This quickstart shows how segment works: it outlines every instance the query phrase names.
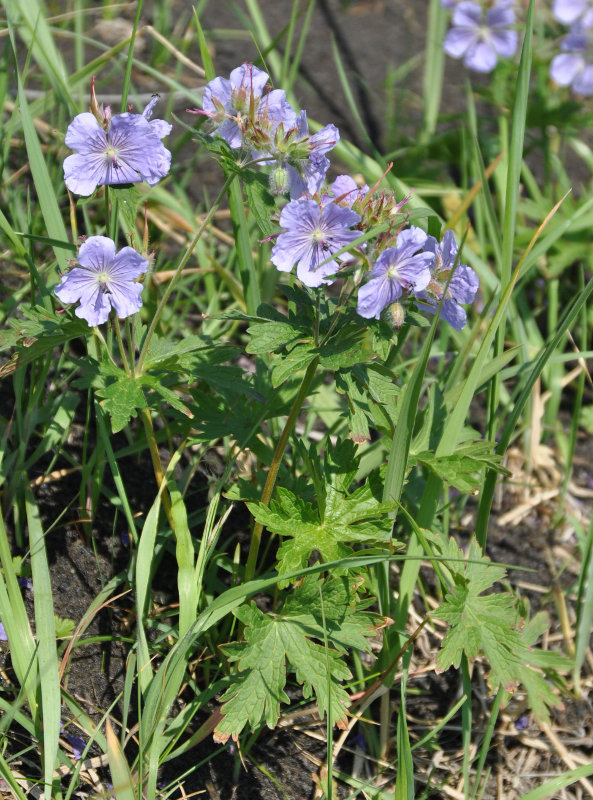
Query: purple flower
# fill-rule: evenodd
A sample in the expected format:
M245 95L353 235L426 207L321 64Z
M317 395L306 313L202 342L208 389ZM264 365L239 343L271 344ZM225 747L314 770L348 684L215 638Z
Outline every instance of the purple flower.
M161 119L149 120L158 97L154 97L141 114L125 113L113 115L105 114L101 125L94 113L86 112L77 115L68 127L65 139L66 145L77 152L64 160L64 179L67 187L75 194L88 196L99 186L139 182L144 180L151 185L156 184L170 169L171 155L160 140L171 131L172 126Z
M73 758L76 760L80 760L84 751L86 744L85 740L80 736L72 734L64 734L64 739L71 745Z
M114 242L109 238L102 236L91 236L81 245L78 256L78 266L63 276L61 283L54 289L55 293L64 304L81 301L75 312L78 317L86 320L90 326L96 326L105 322L113 306L119 318L125 318L137 312L142 304L141 296L142 285L135 281L148 269L148 261L130 247L124 247L116 254Z
M593 41L593 35L582 26L578 25L562 40L561 47L565 52L555 56L550 65L550 77L561 86L569 86L574 93L587 96L593 95L593 57L592 53Z
M338 263L334 258L324 263L328 257L354 241L361 233L348 229L360 222L360 215L347 208L341 208L333 204L322 206L306 196L288 203L281 212L279 224L287 230L279 235L272 251L271 262L281 271L290 271L297 263L297 276L306 286L313 287L331 283L326 277L336 272L340 268Z
M287 169L289 177L290 193L291 199L297 199L306 193L313 195L320 190L330 165L329 159L324 155L336 146L339 140L339 131L335 125L329 124L312 136L309 135L309 129L305 111L301 111L296 121L296 143L306 143L306 157L302 159L295 159L293 163L288 165Z
M462 308L461 303L468 304L472 302L479 286L479 279L473 269L463 263L456 266L458 255L458 249L453 232L448 229L440 245L435 238L430 235L426 240L425 251L434 255L434 266L432 278L425 291L419 292L415 295L425 303L424 308L430 313L436 312L451 270L455 267L455 271L449 283L441 311L441 317L446 321L456 330L460 330L465 326L467 319L466 311Z
M379 319L382 310L393 303L401 296L403 291L412 288L419 290L426 288L431 278L430 269L435 259L435 254L423 251L419 252L425 245L428 235L419 228L413 226L398 235L395 247L389 247L380 254L370 273L370 280L360 288L358 295L357 312L361 317Z
M559 21L564 24L571 25L579 20L585 27L593 27L593 4L592 0L554 0L552 11L553 16Z
M341 205L351 207L355 202L364 198L370 189L366 183L361 188L350 175L339 175L333 182L330 187L333 197L326 195L323 199L331 202L335 202Z
M231 72L230 79L216 77L206 85L203 92L202 105L203 113L209 117L212 127L232 148L237 149L243 145L243 137L241 128L239 124L241 117L253 115L258 107L259 103L269 79L269 75L251 64L245 63Z
M4 626L2 622L0 622L0 641L8 641L8 639Z
M514 55L518 42L518 32L509 28L515 21L514 12L507 2L502 2L484 11L477 3L464 0L455 6L452 21L453 26L448 32L444 41L445 52L453 58L464 58L464 64L470 69L485 73L492 71L496 65L499 56L508 58Z

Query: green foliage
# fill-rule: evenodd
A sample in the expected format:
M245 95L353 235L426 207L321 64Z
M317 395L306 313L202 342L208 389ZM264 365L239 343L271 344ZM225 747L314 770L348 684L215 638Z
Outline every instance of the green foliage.
M9 361L4 362L0 367L0 375L9 374L25 366L41 356L75 338L85 338L90 336L92 332L87 323L83 320L53 313L38 305L30 307L22 306L22 312L26 319L9 319L10 330L0 331L0 351L14 348L15 350Z
M223 650L238 668L222 698L222 719L214 731L218 740L224 741L230 737L236 738L247 724L254 730L264 722L271 728L275 726L280 714L280 704L290 702L285 690L288 671L293 672L305 698L315 695L320 715L328 713L340 727L345 724L349 697L342 683L352 677L343 657L349 647L369 652L369 640L385 621L377 615L364 610L368 602L360 602L356 582L346 577L333 577L324 582L315 576L307 576L288 598L279 614L265 614L253 602L248 606L242 606L233 612L244 626L244 641L223 646Z
M414 460L427 467L437 476L445 482L462 492L470 494L478 491L483 479L483 469L488 468L508 477L510 473L502 464L502 456L494 452L496 445L491 442L479 439L460 444L452 454L438 456L430 451L423 451L413 456Z
M540 670L552 672L558 669L570 669L571 661L557 654L551 654L535 648L535 643L548 626L547 615L538 613L530 622L521 616L521 606L510 592L485 593L506 576L505 567L493 564L482 552L475 539L471 540L466 557L452 538L445 542L441 537L430 535L437 552L443 559L442 568L448 584L443 603L433 615L450 625L437 658L437 669L445 670L452 666L458 669L463 654L470 660L483 656L490 665L489 683L493 690L501 687L511 693L520 683L524 686L532 709L537 718L545 721L549 719L549 707L561 707L561 701L554 693Z
M313 449L308 460L316 492L315 502L311 502L285 488L278 487L276 498L267 506L260 502L247 502L248 506L255 519L270 531L284 537L277 554L277 569L280 576L306 566L312 552L317 552L323 561L332 561L347 557L353 552L355 545L387 544L390 540L392 523L388 515L395 510L395 504L381 502L378 498L378 473L372 474L364 485L351 491L351 486L358 467L354 444L347 440L333 448L328 444L322 472L316 468L317 454Z

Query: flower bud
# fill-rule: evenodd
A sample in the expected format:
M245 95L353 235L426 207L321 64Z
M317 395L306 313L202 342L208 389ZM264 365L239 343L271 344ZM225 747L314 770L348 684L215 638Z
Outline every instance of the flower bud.
M402 326L405 318L405 314L403 306L399 302L395 302L390 305L387 311L387 315L390 322L392 326L395 330L399 330Z
M289 178L287 170L283 167L277 167L270 175L270 190L273 196L280 196L286 194L289 189Z

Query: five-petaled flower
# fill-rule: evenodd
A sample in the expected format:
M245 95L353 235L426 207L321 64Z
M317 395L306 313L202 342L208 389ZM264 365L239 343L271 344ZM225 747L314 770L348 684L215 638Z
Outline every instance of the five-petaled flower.
M76 316L86 320L90 326L96 326L106 322L112 306L119 318L128 317L137 312L142 305L141 295L142 285L136 281L148 269L148 261L131 247L125 247L116 253L115 243L109 238L102 236L91 236L81 245L78 256L78 265L66 274L54 291L63 304L81 301L75 312Z
M472 70L485 73L491 72L496 65L499 56L509 58L514 55L518 42L518 32L509 27L515 23L514 12L509 3L503 1L484 11L478 3L464 0L454 7L452 26L445 37L444 44L445 52L450 56L458 59L463 58L465 65Z
M422 307L430 313L435 313L441 298L445 295L441 309L441 317L449 323L455 330L460 330L465 326L467 319L466 311L462 308L461 303L468 304L473 301L479 285L479 280L475 271L465 264L458 264L458 249L453 232L448 230L445 234L440 245L434 237L428 235L424 250L435 255L435 262L431 280L425 291L416 292L416 296L424 302ZM454 273L445 291L450 274L454 268Z
M358 293L357 312L361 317L379 319L382 311L401 297L404 290L413 289L419 291L427 287L431 278L430 268L436 259L434 253L421 251L427 241L427 234L418 227L413 226L398 234L395 247L389 247L380 254L370 273L370 280L360 288Z
M330 257L339 250L349 245L360 236L360 232L348 229L359 223L361 218L357 213L348 208L342 208L332 203L321 206L311 198L303 197L287 204L282 211L280 217L280 225L286 230L279 235L272 251L271 262L281 271L290 271L297 263L297 276L306 286L315 287L333 282L325 278L339 270L338 261Z
M158 98L154 97L141 114L128 112L112 115L106 112L101 123L91 111L78 114L68 127L65 139L66 145L76 152L64 160L64 180L69 190L78 195L89 196L99 185L113 185L145 181L151 185L155 184L170 171L171 154L160 140L169 133L172 127L169 123L159 119L151 120L152 111Z

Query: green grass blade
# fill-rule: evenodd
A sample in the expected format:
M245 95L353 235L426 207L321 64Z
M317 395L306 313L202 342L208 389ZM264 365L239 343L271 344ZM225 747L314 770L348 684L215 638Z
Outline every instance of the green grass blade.
M59 743L61 700L52 589L44 537L39 512L31 490L28 486L25 493L26 512L29 534L31 566L34 591L34 603L35 623L38 648L37 653L41 698L41 718L38 726L43 738L43 768L46 797L51 796L54 773Z
M49 173L45 157L42 150L29 108L20 76L17 70L18 100L29 163L38 199L49 237L59 242L68 242L68 237L55 191ZM67 258L72 254L57 244L53 248L60 270L66 272L69 266ZM43 299L46 307L51 307L47 296ZM39 287L43 294L43 286Z
M534 5L534 0L530 0L525 27L525 36L520 60L515 98L511 120L511 134L506 181L506 190L503 226L501 272L501 293L505 292L512 280L511 276L514 250L518 198L520 185L529 91L529 83L531 71ZM500 391L500 377L495 375L489 391L488 426L488 435L490 439L494 438ZM499 356L503 352L506 331L507 309L505 304L496 337L495 356Z
M16 23L19 34L32 53L33 58L50 81L55 91L70 108L74 106L66 69L61 51L56 46L50 29L47 23L44 4L39 0L3 0L10 26Z
M521 796L520 800L548 800L551 798L562 796L562 790L571 785L582 778L586 778L593 775L593 764L587 764L564 773L550 780Z
M113 790L116 800L136 800L136 794L131 772L124 753L117 737L108 718L105 723L106 727L107 752L112 781Z
M11 552L2 515L0 513L0 563L2 570L0 577L0 615L6 631L11 654L12 665L22 690L25 694L32 717L36 719L38 706L36 695L37 674L36 645L31 630L21 590L14 570Z
M120 108L121 113L125 112L127 108L132 69L134 60L134 48L137 31L141 16L143 5L143 0L137 0L135 17L131 34L130 36L128 52L122 87L122 92Z
M400 686L400 703L398 712L396 742L398 760L394 800L414 800L415 796L414 781L414 766L406 717L406 699L408 670L412 651L408 650L404 658L404 666Z
M164 481L160 490L146 517L138 547L135 570L136 610L137 615L138 665L139 682L142 695L148 690L152 677L152 669L150 665L150 654L144 624L145 617L148 612L152 574L152 567L162 492L166 486Z
M424 140L429 139L435 132L441 101L445 55L443 45L447 16L440 0L430 0L427 29L424 72L423 77L423 104L424 108L422 136Z

